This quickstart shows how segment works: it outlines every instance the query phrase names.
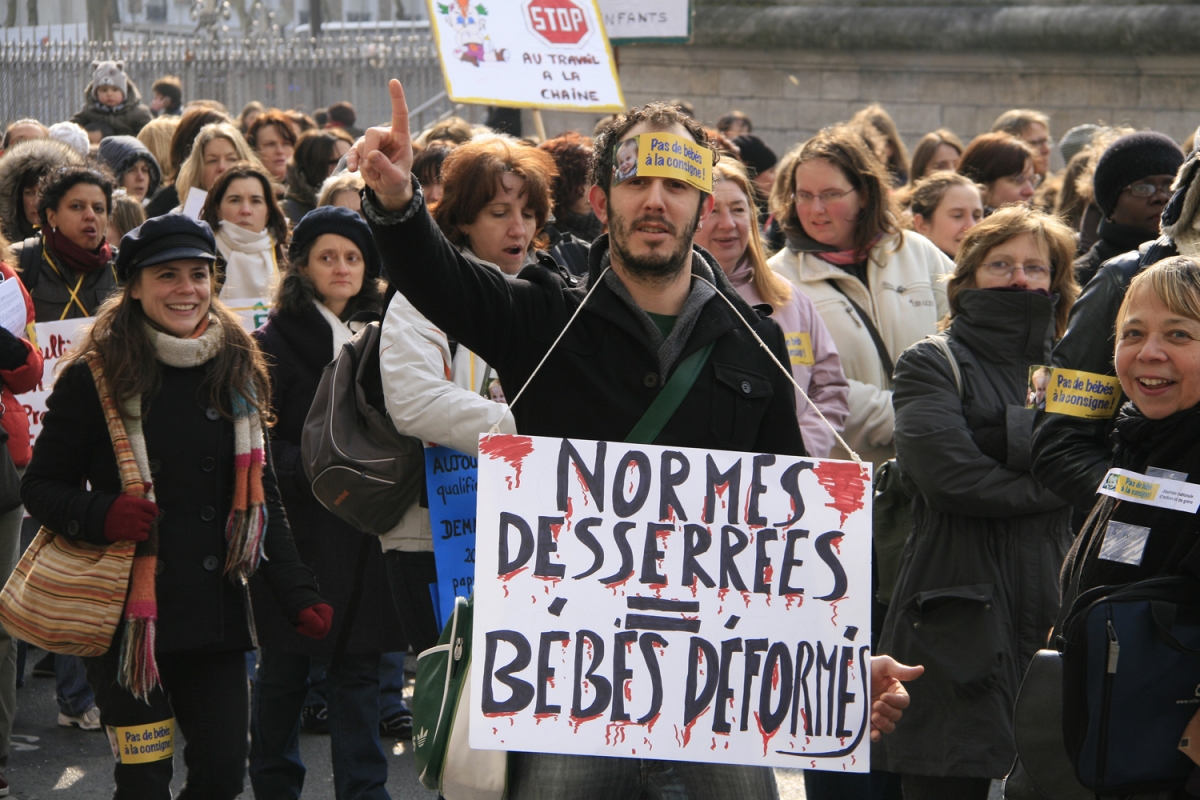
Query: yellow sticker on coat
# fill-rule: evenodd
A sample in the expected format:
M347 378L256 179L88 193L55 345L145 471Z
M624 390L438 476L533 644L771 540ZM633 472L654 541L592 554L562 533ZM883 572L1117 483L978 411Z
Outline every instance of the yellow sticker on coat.
M806 332L785 332L785 338L790 359L790 363L794 366L813 366L815 362L810 333Z
M133 764L148 763L172 758L174 753L175 721L173 717L164 721L125 727L107 726L107 733L116 759L123 764Z
M1050 413L1057 413L1087 419L1106 419L1112 417L1119 405L1122 394L1119 382L1116 377L1096 374L1088 372L1055 368L1052 372L1049 386L1045 391L1045 410Z

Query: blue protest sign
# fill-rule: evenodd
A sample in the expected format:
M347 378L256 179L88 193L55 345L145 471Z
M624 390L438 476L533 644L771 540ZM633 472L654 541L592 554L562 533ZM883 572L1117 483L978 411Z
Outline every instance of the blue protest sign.
M438 581L437 599L439 626L452 615L456 596L468 597L473 589L476 540L476 492L478 459L447 447L426 447L426 483Z

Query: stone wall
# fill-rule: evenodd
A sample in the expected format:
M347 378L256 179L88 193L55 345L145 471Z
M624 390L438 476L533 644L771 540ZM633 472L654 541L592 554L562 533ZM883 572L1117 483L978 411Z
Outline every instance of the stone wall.
M765 7L699 7L695 44L688 46L627 46L619 49L620 76L628 103L680 97L693 103L701 120L710 123L734 107L752 116L757 134L780 153L828 124L846 119L865 104L878 101L889 110L909 146L928 131L947 126L966 140L988 129L1000 112L1013 107L1033 107L1049 114L1055 139L1077 123L1102 122L1159 130L1182 141L1200 125L1200 60L1186 51L1200 33L1200 7L1163 4L1151 6L1015 6L961 11L951 8L904 8L900 0L875 0L888 8L816 8L804 3ZM588 133L598 115L545 114L549 134L571 127ZM791 28L796 47L781 47L780 32ZM888 47L881 46L882 31L890 26L893 33ZM812 46L821 38L837 48ZM859 15L863 24L855 25L846 15Z

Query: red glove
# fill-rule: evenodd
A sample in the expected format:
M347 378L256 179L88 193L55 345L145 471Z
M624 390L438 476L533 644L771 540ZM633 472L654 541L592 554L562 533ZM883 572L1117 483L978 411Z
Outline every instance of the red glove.
M103 534L110 542L127 541L143 542L148 538L151 527L160 512L155 502L125 494L120 494L110 507L106 515Z
M333 618L333 608L328 604L322 602L301 610L298 615L297 632L314 639L322 639L329 633Z

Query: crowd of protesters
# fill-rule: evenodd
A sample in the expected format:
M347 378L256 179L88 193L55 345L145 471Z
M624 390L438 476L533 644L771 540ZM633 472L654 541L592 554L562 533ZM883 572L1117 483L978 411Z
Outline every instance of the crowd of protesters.
M0 280L17 280L29 314L23 332L0 327L0 377L8 453L22 477L23 508L0 516L0 579L7 577L37 526L94 546L130 540L156 567L135 571L129 595L157 607L157 681L130 685L144 652L44 658L33 675L55 675L60 725L88 731L177 719L189 775L180 798L236 798L249 780L256 798L300 798L305 783L299 732L329 733L337 798L387 799L387 737L411 738L403 656L436 645L439 633L429 587L437 578L428 508L416 504L382 537L359 531L316 501L301 458L300 436L323 370L366 320L381 320L380 379L387 412L399 432L475 454L483 431L623 440L702 330L719 330L711 357L756 380L743 398L709 364L656 443L845 459L853 452L902 485L907 528L888 548L877 530L872 733L878 748L870 775L805 772L809 800L984 799L1016 758L1012 710L1027 666L1060 616L1060 570L1082 588L1182 573L1200 531L1193 515L1093 506L1110 466L1197 472L1195 425L1200 408L1200 251L1200 160L1163 133L1098 123L1070 129L1056 145L1046 114L1015 108L973 139L939 128L908 149L884 107L876 103L777 156L736 110L707 125L682 101L658 102L540 142L451 117L411 132L400 86L392 82L393 118L364 132L348 102L311 114L250 104L235 115L215 101L185 98L178 78L156 80L147 101L119 62L96 63L83 108L69 121L13 120L0 139ZM509 797L777 797L767 769L523 753L509 760ZM642 131L672 131L715 150L712 195L659 178L613 181L615 145ZM1031 372L1048 365L1117 379L1128 403L1106 420L1054 414L1029 401ZM0 631L0 796L6 795L9 741L26 648ZM115 766L116 798L169 798L171 760ZM1150 524L1145 558L1136 566L1107 561L1095 542L1112 520ZM33 325L71 319L87 323L55 375L45 375ZM543 367L552 374L510 411L504 397L524 386L587 293L598 289L581 324ZM21 394L54 381L34 446ZM270 315L251 335L230 308L258 301ZM135 463L124 463L110 440L113 413L125 423ZM736 318L791 369L782 376ZM707 425L718 407L737 425ZM1049 170L1055 146L1067 166ZM123 471L142 476L131 493Z

